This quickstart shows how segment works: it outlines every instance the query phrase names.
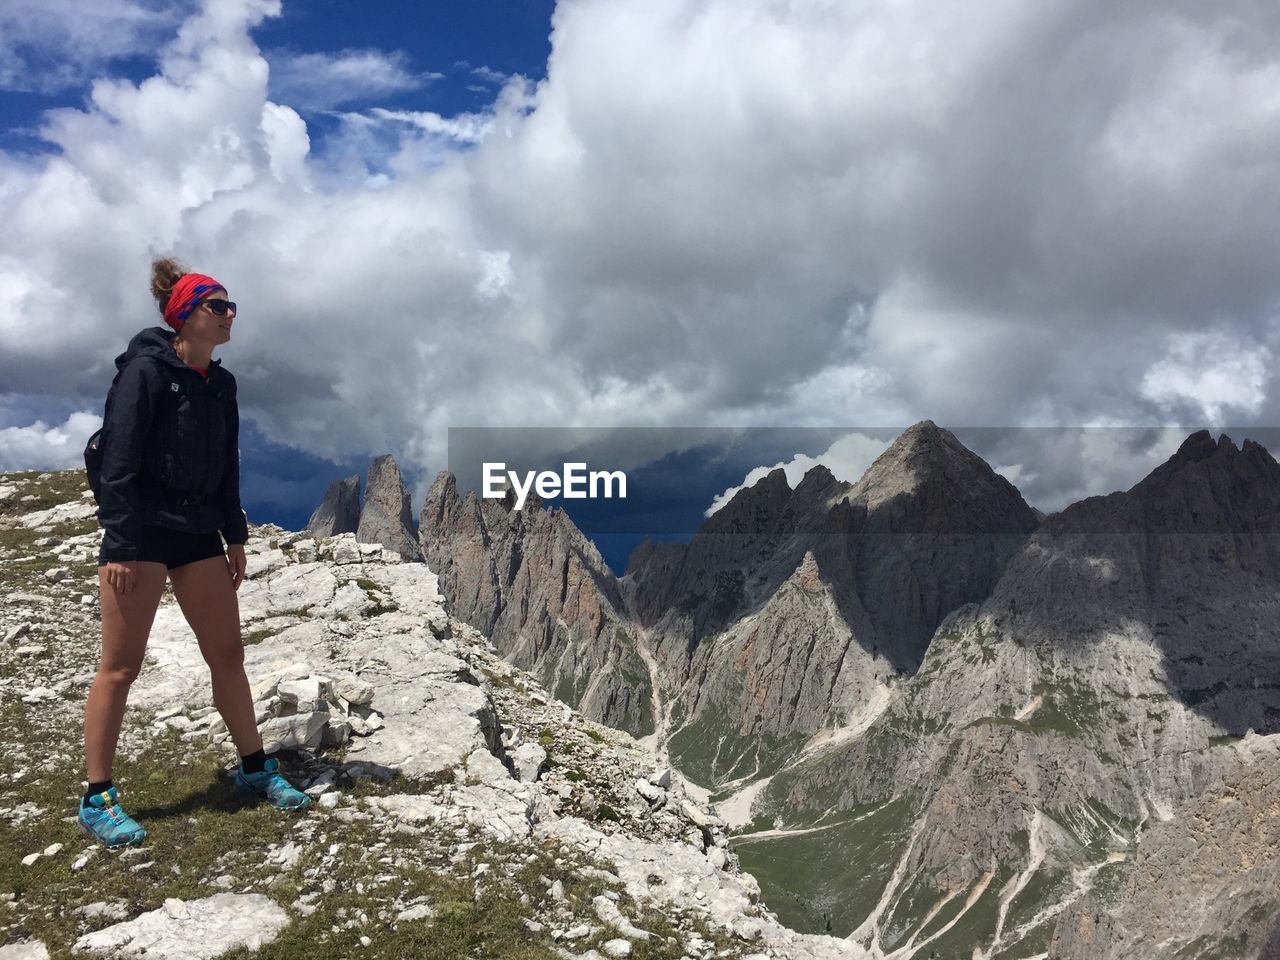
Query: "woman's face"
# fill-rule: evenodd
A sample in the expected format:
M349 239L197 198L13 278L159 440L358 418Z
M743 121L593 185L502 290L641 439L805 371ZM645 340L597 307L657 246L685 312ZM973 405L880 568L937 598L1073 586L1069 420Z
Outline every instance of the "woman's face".
M216 313L208 305L209 301L227 301L227 294L224 289L218 288L208 292L194 308L183 325L181 333L184 339L190 341L203 341L215 346L229 341L231 328L235 318L235 311L228 308L223 314Z

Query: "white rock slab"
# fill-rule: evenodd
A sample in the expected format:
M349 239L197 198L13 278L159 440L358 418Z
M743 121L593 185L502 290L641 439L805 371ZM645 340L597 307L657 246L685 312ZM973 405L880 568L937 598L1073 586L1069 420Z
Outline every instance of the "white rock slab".
M6 946L0 946L0 960L49 960L50 954L42 941L30 940Z
M19 518L19 523L28 528L34 528L58 525L63 523L80 521L97 517L97 504L91 500L82 501L60 504L46 510L29 513Z
M133 919L80 937L73 946L74 950L144 956L151 960L207 960L242 945L253 951L272 941L289 922L286 912L265 895L222 893L194 901L168 900L164 906Z
M264 578L287 566L288 559L284 552L278 549L270 549L260 553L249 553L246 557L246 580L254 580Z

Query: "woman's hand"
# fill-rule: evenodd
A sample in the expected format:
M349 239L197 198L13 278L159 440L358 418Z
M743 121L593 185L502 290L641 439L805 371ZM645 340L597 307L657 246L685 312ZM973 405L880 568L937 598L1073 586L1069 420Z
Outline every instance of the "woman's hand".
M228 567L232 580L234 589L238 590L244 579L246 567L245 547L241 544L228 544L227 549L227 559Z
M107 581L116 592L128 595L132 593L137 581L137 567L136 562L124 562L112 561L105 564L105 576Z

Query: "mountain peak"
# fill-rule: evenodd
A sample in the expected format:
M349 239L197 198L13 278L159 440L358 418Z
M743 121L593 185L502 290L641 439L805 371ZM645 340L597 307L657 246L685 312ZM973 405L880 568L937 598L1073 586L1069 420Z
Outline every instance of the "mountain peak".
M836 481L834 474L826 465L819 463L808 469L795 489L798 491L802 488L816 488L820 489L827 486Z
M904 430L872 464L849 493L849 498L863 498L869 509L900 494L915 491L931 480L956 485L958 489L963 489L979 479L986 481L993 472L988 464L962 443L949 431L939 427L932 420L923 420Z
M776 467L752 487L760 487L764 485L766 489L774 489L780 487L790 490L790 486L784 469L780 467Z
M936 436L944 432L930 419L925 419L914 424L902 432L901 437L921 437Z
M1185 439L1173 456L1170 460L1182 463L1199 461L1207 458L1213 454L1217 447L1209 430L1203 429L1191 434ZM1227 437L1224 433L1223 438Z
M762 529L781 513L792 494L785 472L782 468L776 468L750 486L745 486L738 490L726 504L712 516L703 530L725 531L736 528L743 524L752 529Z

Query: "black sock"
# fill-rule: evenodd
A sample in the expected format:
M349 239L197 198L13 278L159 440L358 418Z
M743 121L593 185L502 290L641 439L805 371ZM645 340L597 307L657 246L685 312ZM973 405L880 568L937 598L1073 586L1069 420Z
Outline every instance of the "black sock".
M89 783L84 796L85 803L91 797L109 790L113 785L112 778L106 781Z
M251 754L241 757L242 763L242 767L245 773L263 772L266 756L263 749L259 749Z

